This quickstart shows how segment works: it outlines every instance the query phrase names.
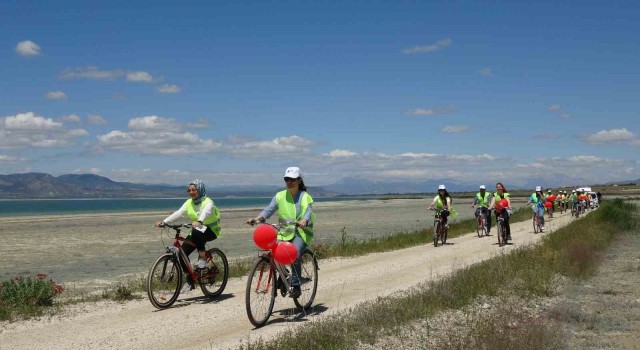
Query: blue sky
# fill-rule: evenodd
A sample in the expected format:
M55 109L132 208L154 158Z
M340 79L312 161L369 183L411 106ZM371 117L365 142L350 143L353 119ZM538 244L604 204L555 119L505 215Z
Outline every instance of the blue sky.
M640 178L640 24L640 6L634 1L509 2L481 1L336 1L176 2L71 1L49 2L2 1L0 13L0 173L45 172L57 175L69 173L94 173L120 181L182 184L199 177L210 186L257 184L280 184L286 166L301 166L308 185L327 185L348 177L385 181L447 179L463 182L501 182L517 186L539 178L545 187L565 183L599 183Z

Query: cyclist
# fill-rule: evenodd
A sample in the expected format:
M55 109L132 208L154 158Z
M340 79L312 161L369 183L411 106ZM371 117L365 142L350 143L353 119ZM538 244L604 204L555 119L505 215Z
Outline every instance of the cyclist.
M544 233L544 208L545 210L544 203L545 201L541 186L536 186L535 191L530 197L527 204L532 204L532 209L534 213L538 216L540 224L541 230Z
M499 216L503 218L503 223L507 233L507 239L511 241L510 226L509 222L511 206L510 201L510 195L504 185L499 181L496 185L496 191L493 195L489 206L489 210L496 208L495 214L497 222ZM501 209L503 210L498 210L497 205L502 199L506 199L508 204L506 208Z
M491 215L489 215L490 211L488 209L491 199L491 194L486 191L486 185L480 185L479 190L474 199L473 203L471 207L473 208L477 205L478 207L475 212L475 217L477 218L481 215L485 216L487 231L488 234L490 232L491 224Z
M197 179L188 185L187 191L190 198L186 200L182 206L176 211L163 220L156 222L156 226L161 227L178 219L186 215L192 222L192 227L191 234L187 236L182 246L184 252L187 257L196 249L198 250L198 259L194 266L198 269L203 269L207 267L207 263L205 259L205 243L214 240L221 235L220 220L221 214L211 198L206 195L205 185L201 180ZM187 275L187 281L183 287L182 291L190 290L195 288L194 283L188 273ZM182 267L186 272L186 266Z
M576 210L577 211L579 212L579 205L578 196L576 190L574 190L576 189L572 190L572 194L570 195L569 200L571 203L571 209L572 215L575 215Z
M437 210L439 210L442 217L445 228L449 228L448 227L447 219L450 214L453 217L458 216L452 206L452 200L444 184L440 184L438 188L438 194L434 198L432 202L427 208L431 210L435 206Z
M264 208L260 214L256 217L247 221L247 223L252 224L265 221L270 218L277 210L281 227L278 233L278 240L292 242L297 248L298 256L293 264L293 269L292 284L293 290L289 297L296 298L301 295L300 279L301 263L300 258L304 250L311 244L313 237L313 226L316 216L312 209L313 198L306 192L306 187L303 180L301 170L297 167L290 167L285 170L284 178L286 189L276 193L268 206ZM298 227L294 226L297 222Z
M546 201L551 202L551 207L547 208L547 210L552 216L555 211L555 201L550 198L553 198L553 194L551 189L547 189L547 194L545 198Z

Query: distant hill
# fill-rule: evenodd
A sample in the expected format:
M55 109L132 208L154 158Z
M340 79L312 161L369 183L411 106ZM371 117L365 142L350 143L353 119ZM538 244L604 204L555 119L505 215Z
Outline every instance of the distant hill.
M159 198L186 197L185 186L138 184L126 182L117 182L102 176L91 174L71 174L61 175L56 177L45 173L24 173L20 174L0 175L0 199L53 199L76 198ZM273 196L275 192L283 188L276 186L247 186L245 187L234 187L208 188L207 194L215 198L228 197L248 197ZM318 187L310 187L309 192L316 196L333 196L341 194Z

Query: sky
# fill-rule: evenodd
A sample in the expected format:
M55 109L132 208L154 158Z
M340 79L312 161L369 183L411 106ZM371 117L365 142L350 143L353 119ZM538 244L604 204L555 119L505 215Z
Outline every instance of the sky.
M640 5L635 1L225 1L64 1L48 2L4 0L0 5L0 174L43 172L55 175L93 173L119 181L183 185L198 177L209 186L280 185L286 167L300 166L307 186L323 186L348 178L375 181L427 181L432 179L491 184L499 181L516 188L535 178L545 187L565 183L594 184L640 178Z

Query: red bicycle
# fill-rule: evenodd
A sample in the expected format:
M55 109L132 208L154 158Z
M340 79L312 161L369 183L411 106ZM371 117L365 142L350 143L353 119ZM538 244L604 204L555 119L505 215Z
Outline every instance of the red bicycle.
M251 323L256 327L261 327L266 324L272 312L278 290L283 297L293 293L293 279L292 266L288 266L278 263L273 257L271 251L262 251L248 276L245 301L247 315ZM293 297L294 304L304 311L312 305L317 291L318 275L318 264L314 253L308 248L301 253L300 277L299 275L301 291L299 296ZM267 224L279 229L279 225Z
M437 247L439 239L441 241L441 245L445 244L447 239L448 229L444 223L444 217L442 216L442 212L447 209L437 209L431 208L429 209L435 211L434 223L433 240L434 246Z
M481 207L476 210L477 212L479 211L477 218L476 224L476 228L478 237L482 237L486 235L488 236L487 214L488 215L490 215L490 211L487 208Z
M199 269L192 267L180 243L187 244L194 244L180 235L181 228L191 228L191 224L171 225L165 224L163 232L169 236L169 229L175 230L175 234L173 244L166 246L166 252L155 261L150 270L147 280L147 290L149 299L153 306L159 309L169 308L178 299L183 280L183 271L194 283L198 283L204 295L210 297L220 296L226 286L229 272L228 262L224 253L219 248L212 248L206 251L207 268Z

